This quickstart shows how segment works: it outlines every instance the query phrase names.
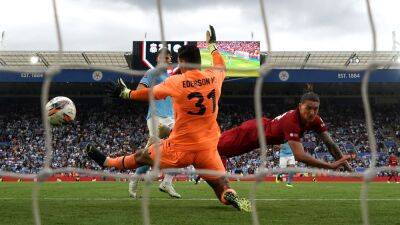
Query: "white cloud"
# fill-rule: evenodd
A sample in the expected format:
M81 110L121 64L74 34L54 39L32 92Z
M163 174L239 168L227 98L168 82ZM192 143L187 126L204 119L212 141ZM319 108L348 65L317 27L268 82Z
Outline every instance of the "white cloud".
M356 0L271 0L265 1L269 22L273 50L371 50L371 35L364 1ZM57 0L65 50L119 50L130 51L132 40L142 40L146 31L149 39L160 39L160 34L157 10L154 1L141 0L137 1L117 0L113 1L103 0ZM217 29L219 40L249 40L251 32L254 32L254 38L263 41L262 48L265 49L265 37L261 19L258 1L240 1L236 0L224 1L198 1L168 0L163 2L163 8L166 38L170 40L202 40L208 24L213 24ZM6 30L6 50L57 50L56 36L51 1L9 0L3 0L0 9L0 31ZM374 0L372 4L378 32L378 49L383 50L392 50L392 30L397 30L400 38L400 15L397 11L400 7L400 2L396 0Z

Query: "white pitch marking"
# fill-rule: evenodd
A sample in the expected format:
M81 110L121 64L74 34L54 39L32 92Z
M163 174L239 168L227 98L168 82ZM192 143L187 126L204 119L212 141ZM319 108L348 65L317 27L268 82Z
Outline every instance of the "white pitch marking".
M141 201L141 197L135 200L131 198L61 198L43 197L45 198L40 198L40 200L61 201L119 201L123 200L136 201ZM342 199L344 198L336 199L313 198L308 199L304 198L300 199L276 198L257 198L256 201L359 201L361 200L356 198L350 199ZM211 198L186 198L181 199L165 198L150 198L150 200L165 201L218 201L217 199ZM31 198L23 198L3 197L5 198L0 198L0 200L31 200ZM394 199L366 199L369 201L400 201L400 198L396 198Z

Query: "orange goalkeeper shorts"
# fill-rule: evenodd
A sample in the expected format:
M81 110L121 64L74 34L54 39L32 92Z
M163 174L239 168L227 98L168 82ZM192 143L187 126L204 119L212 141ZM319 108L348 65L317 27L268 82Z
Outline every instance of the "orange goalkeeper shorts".
M207 150L202 150L198 151L189 149L185 150L175 150L171 144L168 140L163 140L158 144L154 144L150 146L148 151L150 156L154 162L156 158L156 145L158 145L161 154L160 163L160 169L173 168L183 168L188 166L193 165L195 169L200 169L211 170L216 171L220 173L225 173L225 169L222 162L218 152L216 148L211 149ZM216 179L222 176L220 175L200 175L203 179L207 180Z

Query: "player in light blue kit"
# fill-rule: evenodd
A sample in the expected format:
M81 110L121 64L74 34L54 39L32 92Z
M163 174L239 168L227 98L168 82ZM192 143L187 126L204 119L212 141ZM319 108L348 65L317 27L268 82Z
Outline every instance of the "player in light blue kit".
M280 149L279 158L280 156L279 164L280 168L295 167L296 162L292 151L288 143L286 141L285 143L280 145ZM294 174L293 172L289 172L288 174L286 187L293 187L292 183ZM276 180L278 183L283 174L278 174L276 178Z
M175 123L174 118L171 98L169 96L163 100L156 100L155 103L156 119L157 123L155 134L153 131L152 127L151 110L149 106L147 117L147 124L149 131L149 138L147 143L146 148L153 144L157 136L161 139L167 138ZM159 187L160 191L168 193L172 197L181 198L180 194L176 192L172 185L172 181L174 176L170 174L165 174L164 178ZM137 90L144 88L150 87L153 78L157 73L157 69L149 69L140 81ZM157 63L161 63L161 60L165 60L164 62L168 64L172 63L171 52L166 48L161 48L157 53ZM137 197L137 188L140 178L136 176L129 181L129 191L130 197L135 198ZM166 78L170 76L166 69L165 72L155 78L153 86L162 83ZM145 174L151 167L146 165L136 169L135 174L138 175ZM164 55L165 59L160 58Z

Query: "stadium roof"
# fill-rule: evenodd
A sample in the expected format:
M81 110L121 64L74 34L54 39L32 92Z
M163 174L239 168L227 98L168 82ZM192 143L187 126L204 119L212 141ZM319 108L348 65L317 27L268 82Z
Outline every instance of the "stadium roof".
M63 52L60 54L56 51L0 51L0 69L36 69L43 70L52 65L69 65L76 64L84 66L90 65L95 66L114 66L120 69L128 69L129 67L125 57L131 52L97 52L93 51L89 52ZM284 65L280 68L293 69L309 69L314 67L310 66L316 64L324 66L342 66L355 69L365 66L371 62L373 58L372 52L368 51L362 51L358 52L352 51L329 51L303 52L299 51L295 52L277 51L278 52L265 53L266 59L269 63ZM400 58L400 52L390 51L379 51L376 56L376 62L384 64L383 68L390 68L389 64L395 62L399 62ZM293 63L299 64L293 67Z
M312 65L331 66L341 66L354 69L364 67L373 62L385 65L379 68L384 68L389 69L391 63L399 63L400 57L400 52L392 51L381 51L377 52L375 60L373 60L373 53L370 51L326 51L304 52L299 51L295 52L276 51L278 52L265 53L267 62L273 64L278 64L283 66L280 68L291 69L309 69L316 68ZM294 67L293 64L298 64Z
M60 53L56 51L39 52L33 51L0 51L0 69L4 68L11 69L26 69L30 68L39 69L45 69L50 66L55 65L80 65L85 66L89 65L96 66L114 66L120 69L129 69L127 61L124 56L131 54L128 52L64 52Z

